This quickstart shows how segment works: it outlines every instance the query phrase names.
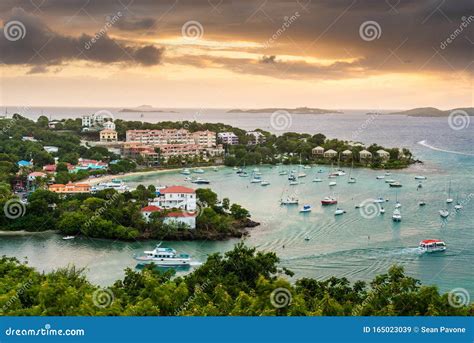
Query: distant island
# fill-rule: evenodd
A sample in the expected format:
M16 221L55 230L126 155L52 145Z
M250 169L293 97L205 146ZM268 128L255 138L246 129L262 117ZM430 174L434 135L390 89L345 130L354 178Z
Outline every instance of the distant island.
M423 107L421 108L416 108L404 111L395 112L387 113L387 115L403 115L417 117L445 117L449 116L451 112L458 111L462 111L466 112L470 116L474 116L474 107L462 108L457 108L444 111L433 107Z
M119 112L139 112L160 113L164 112L169 113L178 113L178 112L170 110L161 110L153 107L149 105L143 105L133 108L125 108L120 110Z
M232 109L226 112L229 113L272 113L278 111L286 111L291 114L319 114L338 113L342 113L344 112L334 110L314 108L302 107L298 107L293 109L287 108L273 108L251 109L244 110L238 109Z

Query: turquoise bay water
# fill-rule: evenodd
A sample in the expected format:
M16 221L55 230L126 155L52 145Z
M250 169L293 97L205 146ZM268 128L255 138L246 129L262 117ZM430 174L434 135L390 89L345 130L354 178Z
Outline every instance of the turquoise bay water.
M357 184L347 184L347 175L336 178L337 186L330 189L327 176L330 167L318 166L303 171L308 175L299 186L289 186L286 176L278 176L279 167L259 166L263 179L272 182L267 188L250 182L250 178L239 178L231 168L222 167L216 172L209 169L203 176L211 181L210 187L222 197L227 197L249 209L253 218L262 225L252 230L245 242L262 250L276 252L281 259L281 265L293 270L297 277L325 278L333 275L354 280L371 280L375 275L385 272L390 265L397 263L403 265L409 274L427 284L437 284L444 292L460 286L474 293L474 272L471 266L474 260L472 245L474 238L473 226L474 208L474 165L474 124L460 131L451 130L445 118L379 117L366 128L360 129L368 119L366 115L355 113L335 116L294 117L290 131L311 132L322 132L331 137L350 139L357 133L357 139L366 143L376 142L386 146L402 146L411 149L416 157L426 162L401 171L393 170L390 177L404 184L400 189L390 188L384 181L375 179L384 172L356 168L351 175L357 178ZM30 264L41 270L49 270L72 263L85 268L92 282L106 285L121 277L125 267L136 267L131 255L152 247L155 242L123 243L83 238L72 241L63 241L60 236L52 234L29 236L0 237L0 252L9 256L27 257ZM166 245L191 254L196 261L204 261L209 253L230 250L237 240L221 242L167 242ZM167 172L124 179L133 187L139 184L171 185L177 184L190 186L178 172ZM385 205L386 213L367 219L354 206L362 202L380 196L390 199ZM446 241L448 249L445 253L420 256L415 249L419 240L437 237ZM437 211L446 206L447 188L451 180L453 198L463 202L464 209L443 221ZM348 212L340 217L334 217L335 207L322 207L319 202L325 195L337 195L339 206ZM247 114L241 126L247 128L263 127L270 117ZM301 206L288 207L280 206L278 201L282 196L297 193ZM396 197L402 203L402 223L393 223L391 217ZM420 174L428 176L419 191L414 176ZM301 214L297 211L303 204L312 204L312 213ZM428 203L424 208L417 205L421 198ZM314 177L322 177L323 183L311 182ZM316 173L321 167L323 174Z

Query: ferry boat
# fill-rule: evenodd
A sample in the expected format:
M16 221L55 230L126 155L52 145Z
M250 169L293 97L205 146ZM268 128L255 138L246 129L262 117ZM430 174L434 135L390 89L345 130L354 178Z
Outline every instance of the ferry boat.
M310 205L304 205L303 208L302 207L299 211L300 213L311 212L311 208L312 209Z
M322 201L321 199L321 204L324 205L332 205L337 204L337 199L333 197L325 197Z
M399 209L395 209L393 212L392 216L392 220L395 222L400 222L402 218L401 213Z
M346 213L346 211L342 209L338 208L337 208L334 213L334 215L341 215L345 213Z
M182 169L181 174L184 175L190 175L191 173L191 171L189 169L185 168L186 169Z
M270 182L266 180L265 180L261 182L261 186L266 186L270 185Z
M437 239L429 239L427 240L422 240L419 244L419 249L424 253L443 252L446 250L446 246L445 242L442 241Z
M299 203L299 201L297 197L293 196L289 196L284 199L280 199L280 204L283 205L295 205Z
M439 213L442 218L447 218L449 215L450 214L448 210L446 209L441 209L443 210L439 210Z
M192 183L197 184L210 184L210 181L205 179L203 179L199 177L191 181Z
M113 189L117 191L118 192L124 192L129 190L129 188L122 180L118 179L113 179L109 182L100 183L95 186L91 187L91 192L95 192L107 189Z
M177 254L176 250L171 248L161 248L161 243L156 246L154 250L148 251L144 251L144 255L138 256L134 256L134 259L142 263L149 263L153 262L159 266L166 266L170 267L177 266L189 266L191 261L190 255L186 254Z

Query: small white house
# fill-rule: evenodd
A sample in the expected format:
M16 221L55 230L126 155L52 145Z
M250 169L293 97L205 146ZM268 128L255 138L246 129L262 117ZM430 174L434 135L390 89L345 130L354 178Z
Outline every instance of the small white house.
M370 152L366 150L363 150L359 152L360 159L363 160L371 159L372 157L372 153L370 153Z
M381 149L377 151L377 155L383 160L388 160L390 157L390 153L382 149Z
M324 153L325 149L323 147L319 146L317 147L316 147L312 149L312 153L313 155L317 155L322 156Z
M327 158L332 158L337 156L337 152L334 150L330 149L324 152L324 157Z
M163 222L166 224L170 224L181 223L186 224L191 229L195 229L196 227L196 214L194 214L186 212L171 212L166 215Z
M150 215L155 212L160 212L161 210L162 209L158 207L153 205L149 205L141 209L141 212L144 218L147 222L150 220Z

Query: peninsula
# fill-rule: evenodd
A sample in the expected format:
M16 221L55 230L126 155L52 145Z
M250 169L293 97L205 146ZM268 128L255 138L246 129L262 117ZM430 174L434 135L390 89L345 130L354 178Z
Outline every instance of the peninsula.
M385 115L403 115L417 117L447 117L455 111L466 112L470 116L474 116L474 107L460 108L456 108L444 111L437 108L431 107L422 107L420 108L416 108L408 110L388 113Z
M250 109L243 110L239 109L232 109L226 112L229 113L272 113L278 111L285 111L291 114L324 114L335 113L342 114L343 112L335 110L304 107L298 107L293 109L289 108L272 108Z

